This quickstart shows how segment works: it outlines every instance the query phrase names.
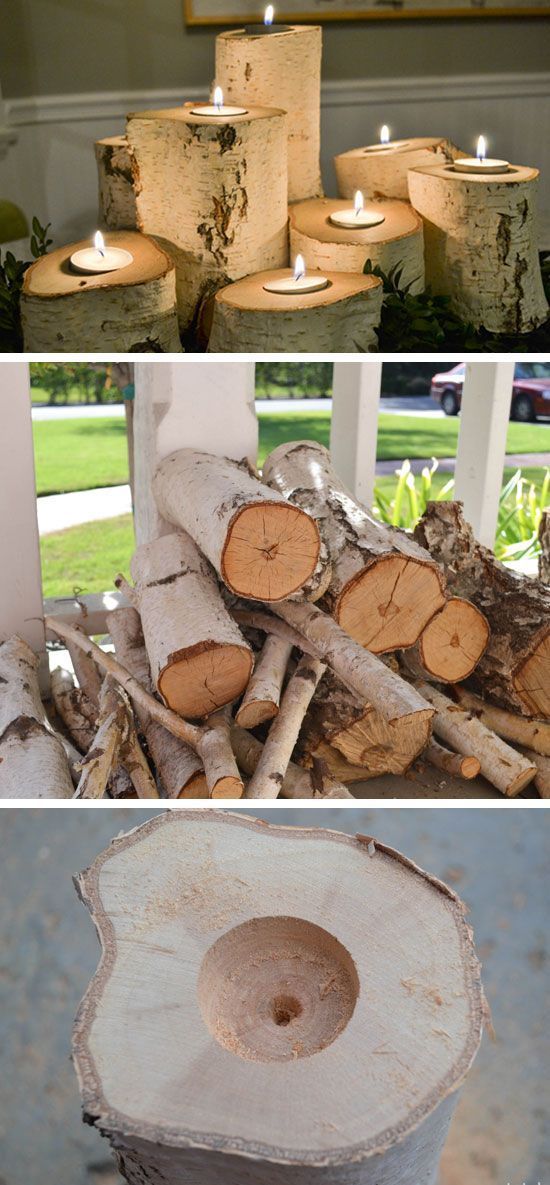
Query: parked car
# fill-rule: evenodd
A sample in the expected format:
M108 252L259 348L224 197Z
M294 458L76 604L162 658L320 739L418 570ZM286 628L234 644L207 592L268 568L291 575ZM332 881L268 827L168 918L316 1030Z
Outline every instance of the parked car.
M550 365L545 363L533 363L521 362L516 365L515 369L510 418L517 421L527 422L535 420L540 416L550 417ZM446 415L457 415L460 410L465 368L465 364L461 362L448 371L433 375L431 383L431 396L438 401Z

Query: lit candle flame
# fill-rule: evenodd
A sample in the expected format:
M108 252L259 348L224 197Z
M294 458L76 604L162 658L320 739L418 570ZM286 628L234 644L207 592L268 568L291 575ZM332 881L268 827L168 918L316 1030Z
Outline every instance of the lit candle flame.
M264 19L264 25L268 26L272 25L274 17L274 9L273 5L268 5L265 10Z
M220 86L216 86L214 90L213 100L213 104L219 111L223 106L223 91Z
M306 268L305 261L302 255L298 254L296 257L294 265L293 279L297 281L304 277L306 273Z
M101 232L97 231L94 237L94 247L99 253L102 257L105 255L105 244L103 236Z
M380 131L380 143L385 144L389 143L390 137L390 133L388 125L383 125Z
M478 139L477 145L476 156L479 161L485 160L486 156L486 142L484 136L480 135Z
M354 199L354 207L355 215L359 216L363 210L364 204L364 200L362 191L356 191Z

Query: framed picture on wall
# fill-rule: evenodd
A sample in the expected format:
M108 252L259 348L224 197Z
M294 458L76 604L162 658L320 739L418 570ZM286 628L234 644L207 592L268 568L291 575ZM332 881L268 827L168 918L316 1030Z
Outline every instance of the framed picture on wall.
M469 18L497 16L517 17L550 15L550 0L283 0L276 10L276 21L299 23L303 21L321 23L337 20L436 18ZM262 0L184 0L184 12L187 25L212 25L229 26L262 19Z

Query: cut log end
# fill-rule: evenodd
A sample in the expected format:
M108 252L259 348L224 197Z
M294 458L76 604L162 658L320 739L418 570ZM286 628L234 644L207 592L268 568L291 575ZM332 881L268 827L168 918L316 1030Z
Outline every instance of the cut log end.
M198 719L209 715L224 705L231 702L242 694L248 682L252 667L252 654L245 646L202 643L171 655L171 660L160 673L158 680L158 689L168 707L187 719Z
M415 713L392 725L385 722L380 715L367 708L361 717L341 730L327 733L327 739L346 759L352 765L367 769L371 775L390 773L398 775L406 771L428 742L431 734L431 713Z
M427 671L441 682L454 683L464 680L472 673L480 660L488 644L490 633L489 625L483 613L468 601L457 597L452 597L427 625L422 634L419 642L420 658L423 666Z
M179 799L209 799L209 793L206 779L203 773L198 772L186 782L185 786L182 787L177 797Z
M233 776L225 776L220 778L213 788L211 794L211 799L238 799L242 797L243 793L243 782L239 779Z
M278 706L272 700L259 700L246 704L241 705L235 716L235 720L238 725L246 729L252 729L265 722L274 718L278 712Z
M267 602L282 600L303 586L315 570L320 553L320 539L317 526L312 518L296 507L278 502L268 503L263 502L246 506L235 515L227 535L222 557L222 576L229 588L238 595Z
M335 610L335 618L344 630L374 654L413 646L432 617L445 603L442 580L436 568L417 560L392 554L376 560L347 583L339 595Z
M546 718L550 718L550 630L541 640L533 651L512 677L518 695L528 714Z

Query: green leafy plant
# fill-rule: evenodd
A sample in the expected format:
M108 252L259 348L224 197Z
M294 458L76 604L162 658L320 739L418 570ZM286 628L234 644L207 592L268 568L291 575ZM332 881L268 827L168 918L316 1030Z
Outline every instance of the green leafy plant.
M546 467L540 489L525 479L519 468L502 488L499 501L499 509L494 548L495 554L503 563L510 563L529 558L536 558L540 553L538 534L542 515L550 500L550 469ZM426 508L427 502L445 500L453 496L454 481L453 477L437 491L434 486L433 478L439 464L434 457L430 467L424 467L420 475L413 475L409 461L405 460L396 472L397 481L393 497L389 498L376 486L374 493L374 515L385 523L408 530L413 530Z
M23 350L23 343L20 314L20 302L24 276L33 261L46 253L53 240L48 238L49 224L44 228L35 216L32 221L32 233L30 239L30 252L33 259L26 261L17 260L13 252L7 251L3 258L0 250L0 352Z

